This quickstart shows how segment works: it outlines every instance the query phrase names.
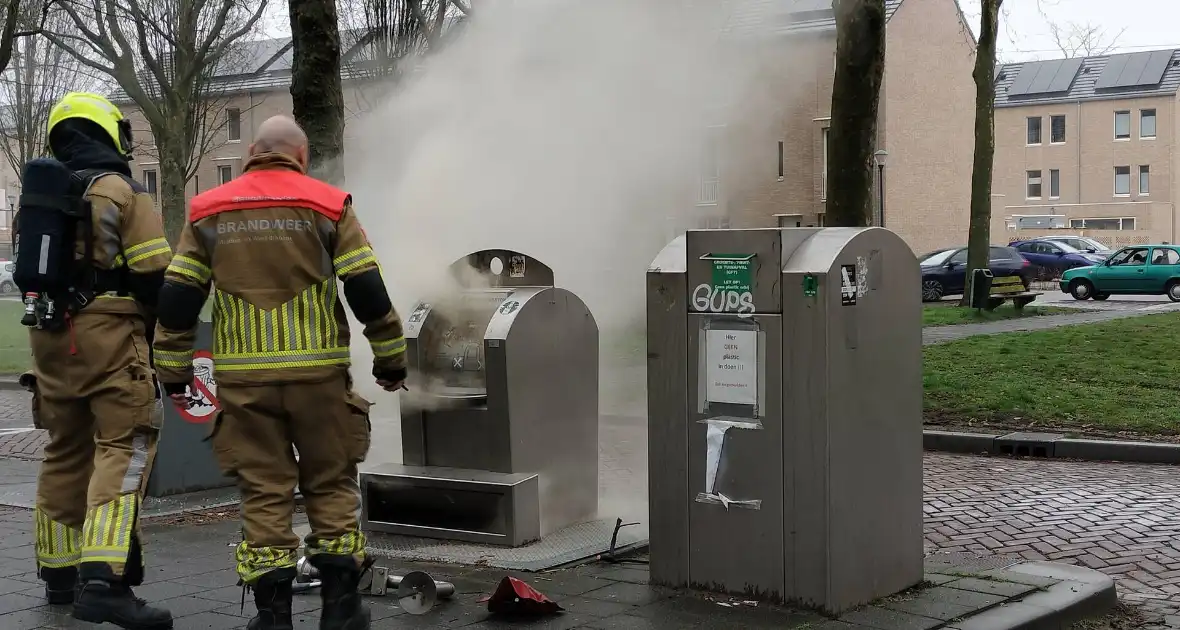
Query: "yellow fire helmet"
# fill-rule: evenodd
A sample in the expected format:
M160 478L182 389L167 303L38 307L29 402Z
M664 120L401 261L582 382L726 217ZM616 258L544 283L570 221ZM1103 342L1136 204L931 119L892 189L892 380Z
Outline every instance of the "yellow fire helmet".
M112 139L117 149L124 157L129 158L131 153L132 135L130 121L126 120L120 110L106 98L98 94L82 92L72 92L65 95L51 110L48 118L47 139L57 125L63 121L72 118L79 118L91 121L101 127Z

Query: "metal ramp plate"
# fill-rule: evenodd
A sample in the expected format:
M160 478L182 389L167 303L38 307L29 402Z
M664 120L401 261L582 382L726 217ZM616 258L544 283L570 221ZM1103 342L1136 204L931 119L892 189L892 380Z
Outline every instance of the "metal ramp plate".
M562 529L532 544L513 548L376 533L368 534L368 552L373 556L385 559L486 566L511 570L536 572L592 557L608 551L616 523L615 519L605 519L575 525ZM648 542L648 526L646 522L622 527L619 531L615 549L644 544Z

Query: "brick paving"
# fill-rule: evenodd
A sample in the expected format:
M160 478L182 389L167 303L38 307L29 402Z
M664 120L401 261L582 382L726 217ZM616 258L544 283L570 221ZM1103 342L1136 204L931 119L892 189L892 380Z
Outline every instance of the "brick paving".
M1143 605L1158 624L1167 621L1172 628L1180 625L1180 467L965 456L928 452L925 467L925 527L927 551L954 551L1018 555L1030 560L1046 560L1082 565L1114 576L1122 599Z
M36 461L43 459L42 452L48 441L48 435L46 431L40 430L28 430L20 432L5 434L0 434L0 457Z

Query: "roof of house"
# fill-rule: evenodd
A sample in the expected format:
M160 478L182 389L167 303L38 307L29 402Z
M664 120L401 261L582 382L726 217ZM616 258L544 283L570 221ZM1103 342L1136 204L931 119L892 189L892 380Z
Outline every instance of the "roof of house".
M285 89L290 85L293 54L291 37L236 42L216 66L208 91L216 93L237 93ZM373 76L373 66L370 62L373 57L374 45L364 38L365 29L347 29L341 31L341 48L342 76L345 81ZM116 89L110 95L111 100L118 103L125 103L131 100L122 89ZM154 81L149 79L144 82L145 90L156 86Z
M836 24L831 0L731 0L728 30L731 34L758 36L772 36L790 33L820 33L834 31ZM904 0L885 0L886 8L886 20L891 19Z
M1005 64L997 67L995 107L1010 107L1086 101L1175 95L1180 87L1180 49L1158 50L1075 58Z
M729 0L726 34L743 37L774 36L786 34L831 32L836 28L831 0ZM288 38L282 38L237 42L218 65L208 91L216 93L238 93L284 89L290 86L292 58L292 41ZM364 29L341 30L342 74L345 81L373 77L372 53L375 48L363 39ZM887 19L891 18L904 0L885 0ZM116 89L109 96L116 103L126 103L131 100L122 89ZM144 81L145 90L155 87L154 81Z

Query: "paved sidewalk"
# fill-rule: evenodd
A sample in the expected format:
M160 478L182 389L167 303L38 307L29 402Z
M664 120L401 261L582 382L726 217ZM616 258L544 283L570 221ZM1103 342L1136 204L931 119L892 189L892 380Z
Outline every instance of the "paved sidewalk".
M927 327L923 329L923 345L928 345L956 340L974 336L999 334L1026 331L1044 330L1066 326L1098 323L1120 319L1149 315L1154 313L1134 310L1112 311L1106 311L1049 315L974 324L964 324L947 326Z
M559 572L517 575L562 605L567 613L531 623L491 619L482 600L506 573L479 567L401 565L397 570L422 569L457 586L454 597L423 616L412 616L397 608L395 597L368 598L375 630L422 628L497 628L509 625L551 629L582 628L645 630L666 630L738 628L795 628L799 630L929 630L979 619L979 627L1003 629L1023 612L1051 616L1089 596L1090 606L1107 606L1114 594L1092 577L1061 573L1063 567L1031 564L1013 566L1009 563L942 555L927 560L927 586L921 590L890 597L832 620L820 615L747 602L737 598L692 594L649 586L647 567L641 564L595 564ZM173 611L176 630L223 630L243 628L252 611L252 599L242 609L242 591L230 566L233 546L239 540L237 522L184 527L146 527L148 579L136 594ZM3 630L76 629L97 627L72 620L66 607L51 607L42 603L43 591L32 569L29 512L0 508L0 626ZM310 630L318 625L319 593L297 594L295 627ZM1001 606L1016 599L1024 603ZM997 615L1010 623L996 623Z
M1153 623L1180 629L1180 467L964 456L927 452L925 470L926 550L1013 554L1032 560L1048 560L1081 565L1105 572L1116 580L1122 600L1143 604Z

